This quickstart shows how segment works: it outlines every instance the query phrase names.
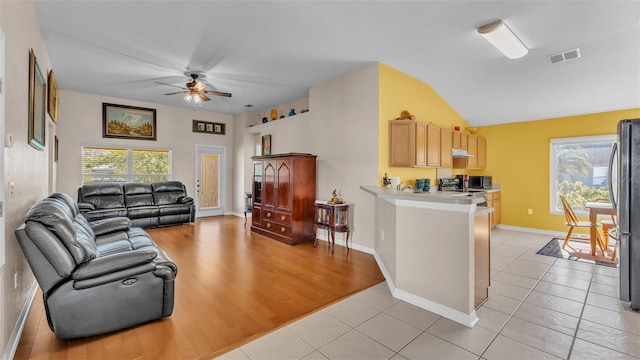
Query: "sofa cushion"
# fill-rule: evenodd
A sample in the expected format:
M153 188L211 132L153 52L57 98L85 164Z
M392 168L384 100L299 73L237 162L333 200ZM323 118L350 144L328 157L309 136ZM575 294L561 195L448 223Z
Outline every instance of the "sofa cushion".
M152 184L154 203L157 205L161 205L174 204L178 203L178 198L186 196L186 192L182 183L178 181L165 181L163 182L157 182Z
M98 209L125 208L123 187L121 183L96 183L94 184L87 184L80 188L81 197L78 201L92 204Z
M153 197L152 192L152 188L151 184L143 183L125 183L123 186L125 197L125 204L127 208L145 206L150 206L154 205Z

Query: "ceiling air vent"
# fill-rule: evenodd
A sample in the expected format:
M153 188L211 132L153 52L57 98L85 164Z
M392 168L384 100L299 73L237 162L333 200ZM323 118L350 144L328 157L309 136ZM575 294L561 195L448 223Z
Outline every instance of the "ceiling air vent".
M581 49L577 48L575 49L574 49L563 52L549 56L550 63L553 64L560 63L579 58L581 57L580 50Z

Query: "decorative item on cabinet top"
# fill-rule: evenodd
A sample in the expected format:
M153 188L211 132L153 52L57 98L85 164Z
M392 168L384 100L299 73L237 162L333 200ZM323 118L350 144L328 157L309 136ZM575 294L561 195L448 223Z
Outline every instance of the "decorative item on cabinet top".
M343 204L344 203L338 196L337 191L335 188L332 192L332 198L326 203L333 205L339 204Z
M416 120L416 119L415 115L411 115L409 111L405 110L402 110L399 118L395 118L395 120Z

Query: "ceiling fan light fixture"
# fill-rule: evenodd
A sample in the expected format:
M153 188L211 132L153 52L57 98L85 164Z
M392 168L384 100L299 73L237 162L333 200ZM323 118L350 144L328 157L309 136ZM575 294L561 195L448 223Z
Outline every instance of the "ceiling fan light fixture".
M478 28L477 32L481 35L509 59L518 59L524 56L528 53L528 49L521 41L501 19Z

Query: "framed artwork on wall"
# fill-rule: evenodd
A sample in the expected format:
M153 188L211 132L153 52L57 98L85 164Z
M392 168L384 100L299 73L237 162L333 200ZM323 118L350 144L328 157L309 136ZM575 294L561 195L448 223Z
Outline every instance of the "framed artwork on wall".
M119 138L145 140L151 140L155 141L157 137L156 116L156 109L146 108L115 104L103 103L103 138Z
M28 119L29 123L28 130L28 141L31 146L39 150L43 151L45 146L45 115L46 93L47 91L45 78L43 77L36 59L33 49L30 49L29 56L29 97L28 101L29 111Z
M53 71L54 70L50 70L48 77L48 89L47 106L48 112L53 121L57 123L58 111L58 102L59 92Z
M262 138L262 155L271 155L271 135L263 135Z
M225 124L223 123L208 122L199 120L192 120L192 132L201 133L207 133L212 134L225 135Z

